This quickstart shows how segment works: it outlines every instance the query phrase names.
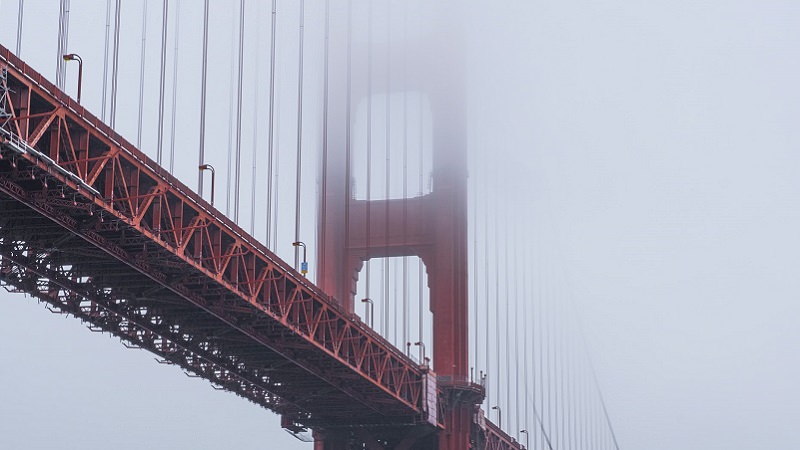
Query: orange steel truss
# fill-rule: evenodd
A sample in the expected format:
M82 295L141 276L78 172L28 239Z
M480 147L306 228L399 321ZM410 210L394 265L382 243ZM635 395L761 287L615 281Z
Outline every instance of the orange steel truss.
M452 377L441 377L419 366L278 257L6 49L0 45L0 215L0 283L11 290L25 292L48 304L53 311L74 315L89 324L91 330L111 332L125 343L149 350L164 360L283 416L283 427L298 434L312 429L317 436L332 436L324 448L440 448L455 417L459 428L473 430L466 448L517 449L521 446L485 419L478 408L457 407L459 413L447 415L448 405L476 404L483 391Z
M148 310L139 317L145 324L155 311L181 311L187 318L160 316L159 325L176 331L198 317L197 329L224 330L239 347L264 355L253 357L222 353L224 339L206 339L196 357L210 351L219 361L215 370L222 373L248 372L238 380L248 386L238 390L251 400L310 424L336 424L338 420L371 423L423 423L422 373L416 364L353 316L339 308L334 301L159 166L8 51L0 47L0 66L7 71L7 107L10 117L2 130L0 184L3 212L0 224L3 253L4 281L65 307L71 297L83 299L74 303L113 312L116 305L124 304L135 312ZM23 271L42 277L45 269L58 289L25 287ZM182 336L164 331L159 337L178 345ZM260 389L278 394L280 401L269 395L248 395ZM92 322L92 318L69 306L66 310ZM285 386L290 378L303 388ZM135 326L135 316L124 320ZM245 362L254 358L255 368ZM322 392L329 400L319 401Z

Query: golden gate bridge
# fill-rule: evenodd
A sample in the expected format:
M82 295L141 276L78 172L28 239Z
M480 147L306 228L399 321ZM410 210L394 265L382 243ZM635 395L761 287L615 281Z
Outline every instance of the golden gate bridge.
M191 32L203 46L200 70L179 72L180 2L159 2L161 32L157 95L146 89L148 2L143 1L136 145L117 132L117 99L129 86L120 82L120 31L128 22L120 1L107 2L100 119L86 103L82 81L85 60L69 45L70 1L60 1L55 84L20 57L25 7L19 1L16 51L0 46L0 281L9 290L24 293L115 336L280 415L283 428L322 449L377 448L412 449L617 448L610 421L579 344L555 318L568 307L533 300L543 281L529 276L544 262L533 260L523 226L509 223L507 200L494 190L514 188L487 155L468 155L467 52L460 43L461 25L446 7L418 19L406 4L349 1L346 6L317 5L317 43L306 42L309 11L302 1L284 18L273 1L271 12L241 2L232 13L228 116L224 118L207 99L220 65L209 49L211 2L205 1L200 23ZM280 120L280 92L286 89L286 68L279 67L282 38L296 46L295 154L281 162ZM180 79L200 74L197 150L178 140ZM153 105L158 117L155 149L143 150L144 104ZM197 192L181 180L175 162L196 151ZM206 131L228 129L227 153L208 146ZM66 94L66 72L72 61L80 64L75 97ZM256 62L252 84L245 86L245 60L263 53L270 62ZM294 263L287 263L279 250L288 227ZM316 190L308 190L309 158L315 158ZM252 88L252 125L248 131L243 110ZM244 131L253 132L251 154L243 152ZM167 104L172 107L168 156L166 150ZM250 180L243 176L243 155L253 162ZM172 92L167 93L168 56L172 57ZM317 265L308 278L308 249ZM278 19L296 25L281 34ZM252 188L249 199L240 190L249 180ZM294 223L287 227L283 215L293 215ZM302 107L314 101L315 115ZM239 210L250 199L250 211Z

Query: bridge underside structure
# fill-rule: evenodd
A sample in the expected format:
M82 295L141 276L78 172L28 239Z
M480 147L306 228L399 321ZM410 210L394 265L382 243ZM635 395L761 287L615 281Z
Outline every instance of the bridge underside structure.
M108 332L266 408L282 415L284 428L297 433L310 430L317 436L328 436L326 448L441 448L448 424L442 419L456 392L469 392L446 378L439 384L436 374L416 364L348 311L86 110L4 48L0 48L0 284L33 296L59 311L79 317L93 329ZM474 408L468 414L469 443L462 448L508 449L521 447Z

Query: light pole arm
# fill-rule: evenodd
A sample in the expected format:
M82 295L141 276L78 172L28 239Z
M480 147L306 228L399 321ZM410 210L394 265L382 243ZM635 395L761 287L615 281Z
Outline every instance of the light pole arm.
M213 166L209 164L203 164L198 167L201 172L207 170L211 171L211 206L214 206L214 202L215 180L215 170Z
M64 61L77 61L79 65L78 81L77 94L77 103L81 103L82 85L82 70L83 64L82 59L78 54L73 53L71 54L66 54L62 56Z

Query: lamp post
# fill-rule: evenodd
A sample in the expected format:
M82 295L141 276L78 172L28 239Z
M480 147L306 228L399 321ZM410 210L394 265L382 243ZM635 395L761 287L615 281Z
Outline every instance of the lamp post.
M307 251L306 245L305 243L300 241L296 241L291 244L295 247L302 247L303 249L303 260L301 264L301 273L304 277L308 274Z
M497 410L498 414L498 429L499 427L502 431L502 411L500 407L495 405L490 409L495 410Z
M425 345L424 342L418 341L414 343L415 346L419 346L421 350L421 362L426 365L427 365L427 361Z
M360 301L365 304L365 318L368 318L368 324L370 327L374 327L374 302L369 298L364 298Z
M529 449L529 434L527 430L520 430L521 435L522 434L525 434L526 438L525 442L526 442L525 448L527 449L525 450Z
M79 65L78 81L77 98L77 103L81 103L82 81L82 60L79 55L73 53L71 54L67 54L63 55L63 61L78 61Z
M214 198L215 176L215 170L213 166L209 164L203 164L198 167L201 172L206 170L210 170L211 172L211 206L214 206Z

